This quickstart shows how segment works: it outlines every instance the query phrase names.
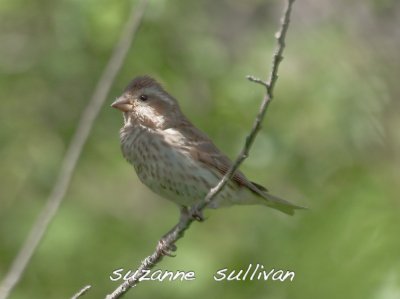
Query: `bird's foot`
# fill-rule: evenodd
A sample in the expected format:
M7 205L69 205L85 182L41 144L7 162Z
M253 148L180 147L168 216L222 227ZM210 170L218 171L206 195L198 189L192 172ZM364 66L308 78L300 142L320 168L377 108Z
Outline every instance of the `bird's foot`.
M178 249L177 248L175 244L169 244L165 237L164 237L159 240L159 241L156 248L157 253L158 253L164 256L175 257L176 255L172 253L174 252Z
M194 208L191 212L191 216L193 220L195 220L199 222L201 222L205 221L205 218L202 211L197 209L198 208Z
M180 213L180 221L187 221L185 220L191 219L196 221L203 222L205 219L201 210L198 210L194 205L192 208L188 207L181 207Z

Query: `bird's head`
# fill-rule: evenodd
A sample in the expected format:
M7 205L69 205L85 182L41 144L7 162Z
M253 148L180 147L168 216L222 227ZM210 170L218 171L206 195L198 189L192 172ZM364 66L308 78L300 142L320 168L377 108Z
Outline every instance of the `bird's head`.
M135 77L126 88L121 96L114 101L111 106L123 112L124 116L125 124L129 123L134 125L138 124L153 129L164 129L172 126L183 117L178 104L176 100L164 90L162 86L154 79L148 76Z

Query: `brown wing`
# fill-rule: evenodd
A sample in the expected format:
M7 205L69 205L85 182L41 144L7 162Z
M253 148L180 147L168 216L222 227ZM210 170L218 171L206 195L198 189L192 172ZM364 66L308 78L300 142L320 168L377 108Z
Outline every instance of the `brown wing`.
M232 164L229 158L219 151L218 149L206 135L185 120L185 122L179 126L179 130L186 138L186 144L185 144L193 158L217 170L224 176L230 168ZM279 210L287 214L292 215L294 214L294 210L299 209L303 209L305 208L293 204L285 200L268 193L266 188L250 181L240 171L236 171L232 179L234 181L240 185L246 187L266 200L265 201L266 205Z
M230 168L232 164L231 160L220 151L207 136L195 127L189 123L185 123L185 124L179 127L179 131L185 136L188 143L190 153L193 157L195 159L219 171L223 176L227 173ZM231 179L240 185L247 187L254 192L259 193L261 189L263 191L267 189L257 184L257 186L248 180L243 173L238 170Z

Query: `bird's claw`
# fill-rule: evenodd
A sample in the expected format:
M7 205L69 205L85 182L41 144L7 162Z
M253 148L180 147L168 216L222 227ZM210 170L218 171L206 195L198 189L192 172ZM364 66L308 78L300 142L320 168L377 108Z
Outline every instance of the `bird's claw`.
M164 238L160 239L157 245L156 250L158 253L164 256L175 257L176 255L171 252L175 252L177 249L176 245L174 244L168 244L168 243Z
M195 209L194 209L191 214L191 217L195 220L199 222L203 222L205 219L204 215L203 215L202 211Z

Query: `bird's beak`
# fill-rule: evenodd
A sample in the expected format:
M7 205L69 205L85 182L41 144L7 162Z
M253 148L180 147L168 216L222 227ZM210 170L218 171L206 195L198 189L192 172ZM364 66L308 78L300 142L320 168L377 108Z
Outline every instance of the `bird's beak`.
M117 98L111 105L111 107L115 108L123 112L127 112L131 110L132 106L129 100L125 97L119 97L121 98Z

